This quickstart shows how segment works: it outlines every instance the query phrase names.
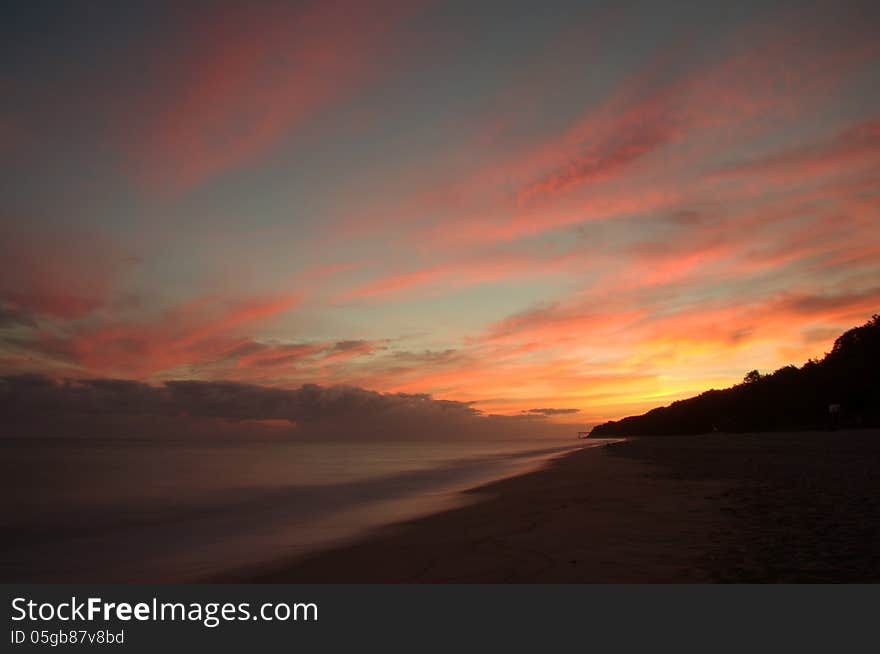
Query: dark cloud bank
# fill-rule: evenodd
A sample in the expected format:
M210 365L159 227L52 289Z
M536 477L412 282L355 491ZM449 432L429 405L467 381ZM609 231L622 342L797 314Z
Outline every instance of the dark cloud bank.
M434 399L427 394L380 393L356 387L306 385L290 390L233 382L201 381L169 381L157 386L135 381L111 379L57 380L37 375L0 376L0 418L6 426L7 437L190 437L241 437L274 434L294 437L351 440L410 440L499 438L504 439L568 434L572 428L551 423L545 418L559 410L540 409L517 416L486 415L468 403Z
M534 408L532 409L525 410L521 413L528 414L535 414L547 416L579 413L579 409L573 408Z

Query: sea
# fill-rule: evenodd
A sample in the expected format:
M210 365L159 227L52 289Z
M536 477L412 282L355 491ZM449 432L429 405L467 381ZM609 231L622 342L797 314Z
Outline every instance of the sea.
M470 442L304 442L277 439L220 441L151 439L48 439L0 438L0 517L0 580L7 582L183 582L246 577L253 572L284 564L323 549L345 544L385 525L456 507L476 498L462 491L537 468L552 458L599 442L568 440L525 440Z

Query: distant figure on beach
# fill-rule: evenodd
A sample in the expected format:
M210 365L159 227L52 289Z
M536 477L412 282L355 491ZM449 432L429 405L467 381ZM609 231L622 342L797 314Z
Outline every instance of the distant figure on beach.
M837 403L833 403L828 406L829 420L830 430L836 430L838 426L841 406Z

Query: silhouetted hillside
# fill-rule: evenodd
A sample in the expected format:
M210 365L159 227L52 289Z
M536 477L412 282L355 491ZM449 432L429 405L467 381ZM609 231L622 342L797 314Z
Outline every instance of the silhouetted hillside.
M880 315L876 315L865 325L847 331L836 340L832 349L822 360L811 360L799 368L791 364L767 375L761 375L756 371L749 372L742 383L724 390L709 390L695 397L675 402L666 407L656 408L644 414L602 424L592 429L591 436L698 434L714 431L732 432L819 429L836 426L880 426ZM829 410L830 405L839 405L839 411L833 414Z

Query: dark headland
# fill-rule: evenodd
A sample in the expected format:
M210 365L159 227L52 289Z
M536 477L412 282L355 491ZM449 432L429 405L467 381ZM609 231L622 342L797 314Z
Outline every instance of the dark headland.
M878 379L880 320L875 316L868 324L844 333L824 359L766 375L750 374L744 383L723 391L711 391L668 407L597 427L593 434L629 438L562 456L540 470L471 490L471 504L373 532L363 540L247 575L245 579L274 582L880 582L880 441ZM832 417L828 405L840 405Z
M675 402L668 406L654 409L644 414L604 423L594 428L591 437L679 435L719 432L740 433L744 432L810 430L844 427L880 427L880 316L875 315L870 321L843 334L835 341L832 349L820 360L810 360L800 367L789 365L764 376L755 370L747 374L742 383L723 390L709 390L695 397Z

